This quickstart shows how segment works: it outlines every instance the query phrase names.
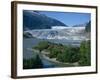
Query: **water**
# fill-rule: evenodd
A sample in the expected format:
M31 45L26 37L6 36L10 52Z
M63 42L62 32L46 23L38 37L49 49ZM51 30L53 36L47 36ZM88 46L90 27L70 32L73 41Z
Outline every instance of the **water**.
M30 49L34 46L36 46L40 41L44 41L43 40L34 38L24 38L23 43L23 58L28 59L29 59L36 56L37 54L38 53L34 53L32 50L28 50ZM77 41L65 40L59 40L55 39L57 40L48 40L48 41L56 43L60 43L66 45L74 45L77 46L75 45L79 46L81 41ZM55 64L51 63L51 62L44 59L45 58L40 57L42 61L45 68L54 67L55 67Z
M44 41L42 40L41 40L33 38L24 38L23 45L23 58L28 59L35 57L37 54L38 53L34 53L32 50L28 50L30 49L34 46L36 46L40 41ZM47 68L51 67L55 67L55 65L44 59L45 58L40 57L43 63L43 67Z
M27 49L30 49L34 46L38 44L40 41L40 40L32 38L24 38L23 41L23 57L26 59L28 59L34 56L36 53L33 53L33 51ZM33 56L33 54L34 54L34 55Z
M80 46L81 40L68 40L64 39L62 40L58 39L60 40L56 39L52 39L48 40L48 41L59 44L59 43L65 45L69 45L76 46Z

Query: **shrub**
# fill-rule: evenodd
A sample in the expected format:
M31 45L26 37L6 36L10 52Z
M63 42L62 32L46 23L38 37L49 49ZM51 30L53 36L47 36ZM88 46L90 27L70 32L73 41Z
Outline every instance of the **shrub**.
M87 66L91 65L91 54L90 41L85 41L81 43L80 50L80 55L81 55L80 59L79 64L83 66Z
M30 69L39 68L43 68L43 64L39 56L40 55L36 55L36 58L27 59L23 59L23 69Z

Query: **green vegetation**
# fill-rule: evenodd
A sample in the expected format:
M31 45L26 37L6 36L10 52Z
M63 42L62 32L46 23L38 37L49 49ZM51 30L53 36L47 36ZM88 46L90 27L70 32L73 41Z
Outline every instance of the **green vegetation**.
M90 55L91 52L90 41L84 41L81 43L80 50L80 59L79 64L83 66L87 66L91 65L91 53Z
M57 55L61 53L61 49L60 51L59 47L54 47L53 45L53 48L51 48L49 56L50 58L54 58L58 56Z
M37 54L35 58L27 59L23 59L23 69L30 69L39 68L43 68L43 65L41 60L39 56Z
M44 48L45 49L48 48L49 44L47 41L43 41L41 42L36 46L32 48L37 49L41 52Z
M70 62L71 63L80 61L79 60L79 56L80 58L79 51L79 47L74 47L68 46L70 47L66 47L64 51L57 56L57 60L61 61L62 62Z
M56 58L56 60L61 62L68 63L73 63L78 62L79 64L79 65L83 66L87 66L88 64L88 67L91 63L90 64L91 59L90 58L91 55L90 52L91 54L90 50L91 52L90 47L90 41L83 41L80 45L80 47L65 45L52 43L47 41L43 41L41 42L36 46L32 48L39 50L40 52L45 50L51 53L47 54L49 55L45 55L48 56L50 58Z

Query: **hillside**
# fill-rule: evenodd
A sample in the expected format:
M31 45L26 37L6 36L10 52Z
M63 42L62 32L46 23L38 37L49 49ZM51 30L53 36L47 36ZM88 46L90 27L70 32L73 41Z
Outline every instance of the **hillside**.
M92 31L91 30L91 21L89 21L86 25L85 31L88 32Z
M41 12L36 11L32 11L24 10L23 13L23 29L26 30L39 29L51 29L51 26L68 26L63 23L57 20L52 18L40 13Z

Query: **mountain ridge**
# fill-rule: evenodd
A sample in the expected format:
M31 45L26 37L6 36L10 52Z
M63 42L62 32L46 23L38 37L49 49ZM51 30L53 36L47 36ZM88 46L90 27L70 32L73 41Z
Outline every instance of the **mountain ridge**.
M32 11L24 10L23 13L23 29L25 30L38 29L51 29L51 26L68 26L66 25L60 21L53 18L47 16L38 12L39 11Z

